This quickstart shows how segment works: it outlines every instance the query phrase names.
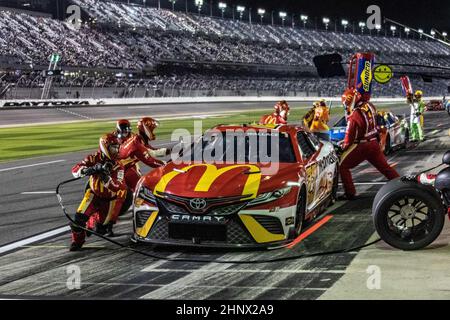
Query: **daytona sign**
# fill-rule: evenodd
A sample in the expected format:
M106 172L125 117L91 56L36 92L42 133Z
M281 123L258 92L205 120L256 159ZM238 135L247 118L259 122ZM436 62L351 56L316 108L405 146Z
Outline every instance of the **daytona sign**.
M38 100L36 101L10 101L0 102L0 107L6 108L8 107L12 108L23 107L51 107L74 106L87 106L91 103L87 100L54 100L52 101Z

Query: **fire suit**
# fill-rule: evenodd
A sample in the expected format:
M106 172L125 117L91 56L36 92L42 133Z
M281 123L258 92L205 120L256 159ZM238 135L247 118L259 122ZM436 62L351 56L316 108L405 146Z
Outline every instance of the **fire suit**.
M134 192L137 183L141 176L140 168L138 163L142 162L147 165L154 168L164 165L164 162L154 158L157 157L165 156L167 152L167 148L156 149L145 143L141 136L134 134L121 144L118 157L125 170L125 182L127 187Z
M260 120L260 124L266 125L271 124L277 125L282 124L287 124L287 120L283 117L280 115L276 113L272 113L274 114L266 115L262 116Z
M82 245L84 243L86 234L84 230L80 229L77 225L85 226L91 216L95 216L96 223L104 227L108 225L116 222L118 215L127 195L127 189L124 180L124 168L119 162L110 160L101 152L99 151L94 154L87 157L72 168L72 172L75 177L81 176L83 169L90 168L99 164L103 165L109 162L110 166L110 173L97 173L90 176L88 186L86 189L84 197L76 212L75 219L76 224L71 226L72 232L72 242Z
M410 117L411 125L411 140L414 141L423 141L424 139L423 126L423 114L425 110L425 103L421 100L417 101L417 100L412 103L411 104L411 113Z
M350 170L354 168L366 160L380 171L387 179L391 180L399 177L399 174L388 164L386 159L380 148L378 140L378 132L376 120L376 108L369 102L360 102L353 111L348 120L346 133L344 142L342 146L343 153L341 156L340 169L340 173L346 196L350 199L356 195L356 191Z

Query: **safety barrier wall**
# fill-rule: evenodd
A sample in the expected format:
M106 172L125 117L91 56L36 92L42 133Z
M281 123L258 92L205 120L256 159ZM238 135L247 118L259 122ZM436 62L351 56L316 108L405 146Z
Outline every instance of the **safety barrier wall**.
M266 102L275 102L281 100L285 100L289 102L311 102L323 99L327 101L331 101L340 103L341 97L288 97L270 96L258 97L254 96L238 97L226 96L228 97L189 97L167 98L131 98L121 99L117 98L109 99L57 99L41 100L37 99L31 100L0 100L0 109L21 108L49 108L53 107L57 108L80 107L109 106L114 106L118 107L122 106L139 105L166 104L182 104L205 103L213 103ZM373 102L384 103L398 103L405 102L405 98L401 97L397 98L376 98L372 99ZM428 97L424 100L442 100L442 97Z

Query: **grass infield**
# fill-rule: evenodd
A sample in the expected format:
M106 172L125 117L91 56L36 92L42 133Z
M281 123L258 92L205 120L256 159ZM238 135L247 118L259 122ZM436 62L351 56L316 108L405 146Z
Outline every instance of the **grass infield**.
M98 140L101 135L106 133L111 132L115 129L115 125L113 121L84 121L75 123L52 124L4 128L0 128L0 162L9 161L40 156L62 154L70 152L94 149L98 147ZM202 125L203 131L216 125L221 124L239 124L257 122L263 114L269 114L273 110L268 108L266 112L262 111L256 111L228 114L208 117L204 119L196 119L192 118L168 120L160 120L160 126L156 131L158 140L169 140L173 131L180 128L186 129L193 133L194 121L201 121ZM308 110L292 108L290 113L289 120L295 123L300 123L303 116ZM332 108L332 116L344 114L342 108ZM135 130L136 121L132 123L134 132Z

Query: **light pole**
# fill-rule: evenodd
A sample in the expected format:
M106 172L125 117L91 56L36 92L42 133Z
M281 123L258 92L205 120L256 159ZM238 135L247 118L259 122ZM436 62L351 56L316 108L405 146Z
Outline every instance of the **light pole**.
M197 6L198 10L198 14L200 15L203 4L203 0L195 0L195 6Z
M303 23L304 28L306 28L306 24L308 20L308 16L306 15L302 15L301 14L300 19Z
M282 20L282 25L284 28L284 22L286 18L287 15L286 12L279 12L279 16Z
M237 8L236 9L239 14L239 19L242 20L242 17L245 10L245 7L243 6L237 6Z
M376 24L375 27L375 28L377 31L377 35L379 36L381 29L381 25L380 24Z
M343 25L344 33L346 32L346 28L347 28L349 22L347 21L349 20L342 20L341 23L342 27Z
M169 1L172 5L172 11L174 11L174 7L177 0L169 0ZM145 1L144 2L145 4Z
M363 22L359 22L359 26L361 29L361 34L365 33L364 32L364 31L366 24Z
M433 38L434 38L436 34L435 30L431 30L431 32L430 33Z
M418 29L419 35L420 35L420 39L422 39L424 31L423 29Z
M265 9L261 9L261 8L257 10L257 12L260 17L261 25L263 24L263 18L265 14Z
M407 38L409 38L410 30L411 32L410 28L406 27L405 26L404 30L407 36Z
M390 29L392 32L393 38L395 35L395 33L397 29L396 26L391 26Z
M328 30L328 26L330 22L330 19L325 17L325 18L322 19L322 21L325 25L327 31Z
M227 7L227 4L223 2L219 2L218 5L219 8L221 12L222 16L223 19L224 17L224 13Z
M448 35L446 31L442 32L442 34L443 38L444 36L444 40L446 40Z

